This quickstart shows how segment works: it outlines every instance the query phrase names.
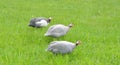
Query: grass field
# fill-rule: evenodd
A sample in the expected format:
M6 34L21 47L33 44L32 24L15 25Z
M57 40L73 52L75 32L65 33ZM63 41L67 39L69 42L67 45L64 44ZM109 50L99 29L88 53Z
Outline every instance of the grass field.
M66 0L1 0L0 3L0 54L0 65L120 65L120 15L120 0L72 0L74 1ZM59 39L64 40L72 42L76 42L77 40L81 40L82 44L78 46L78 47L74 49L73 53L67 55L61 56L63 55L53 55L52 53L44 51L52 40L52 38L44 37L44 34L50 25L59 24L57 23L65 24L63 25L68 25L69 23L73 23L74 25L68 33L68 34L63 37ZM33 27L28 27L29 20L33 17L42 17L52 17L53 19L49 26L41 29L31 28Z

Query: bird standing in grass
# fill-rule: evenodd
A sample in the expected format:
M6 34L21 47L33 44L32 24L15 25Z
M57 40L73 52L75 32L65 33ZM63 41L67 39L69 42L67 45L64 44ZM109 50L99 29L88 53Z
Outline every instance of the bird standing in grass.
M50 27L49 27L48 31L44 34L44 36L48 36L57 38L65 35L69 30L72 26L72 24L70 24L67 26L60 24L56 24L58 25L54 25Z
M51 52L54 54L66 54L72 52L74 48L80 44L82 42L78 41L75 43L77 44L66 41L54 41L52 42L51 42L47 49L46 50L46 51L50 51Z
M30 21L29 26L38 28L42 27L46 27L51 21L52 18L51 17L47 18L41 17L37 17L39 18L32 18Z

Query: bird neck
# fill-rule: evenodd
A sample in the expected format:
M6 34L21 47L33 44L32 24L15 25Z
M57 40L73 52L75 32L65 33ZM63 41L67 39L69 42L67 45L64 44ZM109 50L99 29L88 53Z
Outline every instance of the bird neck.
M78 46L78 44L75 45Z
M47 19L49 20L46 22L50 23L51 19Z

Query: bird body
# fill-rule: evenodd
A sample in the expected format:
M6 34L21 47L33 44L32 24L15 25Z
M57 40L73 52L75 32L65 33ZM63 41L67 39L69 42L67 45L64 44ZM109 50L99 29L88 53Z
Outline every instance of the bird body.
M45 27L50 23L51 19L51 17L47 19L48 18L39 17L37 18L32 18L30 21L30 22L29 26L34 27L40 28L41 27Z
M73 50L80 42L78 40L76 44L66 41L54 41L52 42L51 42L47 49L47 51L49 51L55 54L60 54L58 53L62 54L66 54L72 52Z
M69 30L71 27L70 26L66 26L61 24L56 24L58 25L54 25L50 27L49 28L48 30L45 34L45 36L58 37L64 36ZM70 23L70 25L71 25L71 24Z
M47 21L45 20L40 20L42 21L35 22L35 25L38 27L42 26L40 27L46 26L50 23L45 22Z

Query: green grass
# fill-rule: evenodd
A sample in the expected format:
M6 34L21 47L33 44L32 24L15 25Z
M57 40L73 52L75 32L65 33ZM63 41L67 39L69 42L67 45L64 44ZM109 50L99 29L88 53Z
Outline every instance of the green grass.
M21 0L10 0L12 1L6 0L2 0L0 3L0 54L0 65L120 65L120 14L120 0L76 0L72 1L68 0ZM72 54L61 56L63 55L53 55L53 54L49 52L45 52L45 50L50 42L52 41L52 38L44 37L44 34L50 25L58 24L58 23L65 24L63 25L68 25L69 23L73 23L74 25L68 33L68 34L63 37L61 37L62 40L66 40L71 42L75 42L80 39L83 43L76 48L74 50ZM50 17L50 15L53 19L49 26L45 28L39 29L32 28L27 26L29 22L29 20L33 17L40 17L38 16L46 17Z

